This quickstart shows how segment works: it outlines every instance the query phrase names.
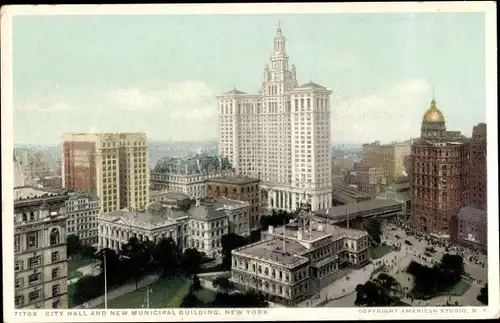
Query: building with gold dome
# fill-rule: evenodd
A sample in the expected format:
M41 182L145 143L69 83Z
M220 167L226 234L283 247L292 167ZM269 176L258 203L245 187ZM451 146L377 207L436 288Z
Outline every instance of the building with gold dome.
M419 231L429 234L440 239L449 239L456 237L456 217L461 207L469 206L469 139L465 137L458 131L447 131L444 114L437 107L436 100L432 99L430 108L424 114L421 127L421 137L412 143L409 168L411 203L412 207L411 216L412 225Z

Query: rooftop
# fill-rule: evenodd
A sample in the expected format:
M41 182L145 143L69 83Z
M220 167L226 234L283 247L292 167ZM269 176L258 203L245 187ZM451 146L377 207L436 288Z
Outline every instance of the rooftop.
M236 176L227 176L208 179L207 182L221 183L228 184L244 184L249 183L260 182L260 180L256 178L251 178L251 177L235 175Z
M237 95L248 94L244 92L236 89L236 87L234 87L233 90L226 92L222 95L226 95L231 94Z
M367 235L366 231L344 228L326 223L326 221L322 219L317 218L312 220L311 227L311 231L307 230L303 232L303 241L314 241L327 236L331 235L335 238L345 238L358 239L363 237ZM286 236L296 239L298 231L296 229L292 229L290 225L287 225L285 230L285 226L276 227L274 230L274 234L283 235L283 233L286 229Z
M487 211L474 207L464 207L460 209L457 216L458 220L472 221L482 223L487 223Z
M272 239L265 240L234 250L237 252L246 255L253 256L266 261L270 261L290 266L296 266L308 262L308 259L299 255L300 254L308 250L299 243L295 241L287 239L284 247L283 243L283 239L274 238Z
M182 192L162 191L150 191L150 196L151 198L156 197L163 197L167 199L176 200L190 199L188 198L190 197L186 194Z
M114 211L100 216L100 217L111 221L116 222L121 220L125 226L126 225L139 227L152 228L159 227L169 225L176 222L164 216L154 215L149 212L141 212L119 211Z
M16 187L18 188L14 188L14 200L28 199L43 198L41 197L62 195L62 194L66 192L62 190L52 190L47 188L41 189L43 188L23 187Z
M356 203L347 204L330 208L328 210L328 214L331 219L337 218L342 219L348 214L354 214L373 210L381 208L395 206L400 205L400 203L392 200L384 199L373 199L375 200L364 201ZM323 210L318 210L312 213L325 216L328 209L321 209Z
M210 220L214 220L219 218L226 217L226 215L224 211L216 208L212 206L203 205L199 205L193 207L188 210L188 214L191 218L204 221Z
M298 86L298 88L313 88L322 89L326 89L326 88L322 86L311 81L309 81L309 82L302 85Z
M220 198L216 198L213 200L215 208L222 207L237 207L246 206L250 204L247 202L230 199L229 199L225 197L218 197Z

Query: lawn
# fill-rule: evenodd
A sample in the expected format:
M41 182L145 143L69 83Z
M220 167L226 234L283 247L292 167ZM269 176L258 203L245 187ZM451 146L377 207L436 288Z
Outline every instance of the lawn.
M371 247L370 250L370 254L372 259L378 259L391 252L392 251L391 247L386 244L379 244L379 245Z
M82 273L77 270L77 269L90 264L90 259L82 257L81 255L74 255L71 260L68 261L68 280L82 276Z
M449 290L445 293L452 296L463 296L471 286L470 284L462 279Z
M150 308L174 308L179 307L183 299L187 294L189 292L190 282L186 280L178 278L172 279L164 279L149 285L150 295ZM146 287L143 287L137 290L109 301L108 302L108 308L141 308L145 303L146 291ZM95 308L104 308L104 304L101 304ZM208 295L204 295L205 297L209 297Z

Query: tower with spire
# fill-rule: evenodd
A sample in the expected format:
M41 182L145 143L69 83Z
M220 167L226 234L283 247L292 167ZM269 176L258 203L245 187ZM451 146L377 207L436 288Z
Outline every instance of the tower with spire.
M219 126L220 135L219 154L228 157L238 174L261 179L261 189L267 191L261 195L266 196L268 208L278 210L295 211L299 206L302 194L307 194L312 211L331 207L331 158L330 117L330 98L332 90L315 83L309 78L309 82L298 86L296 66L290 64L281 23L279 21L273 38L272 49L269 61L264 67L261 87L256 94L249 94L235 89L218 96Z

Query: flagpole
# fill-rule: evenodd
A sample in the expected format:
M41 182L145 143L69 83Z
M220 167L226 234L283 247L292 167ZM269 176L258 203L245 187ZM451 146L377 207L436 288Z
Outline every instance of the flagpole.
M106 255L106 250L104 250L104 286L105 290L104 291L104 301L105 309L107 309L107 272Z

